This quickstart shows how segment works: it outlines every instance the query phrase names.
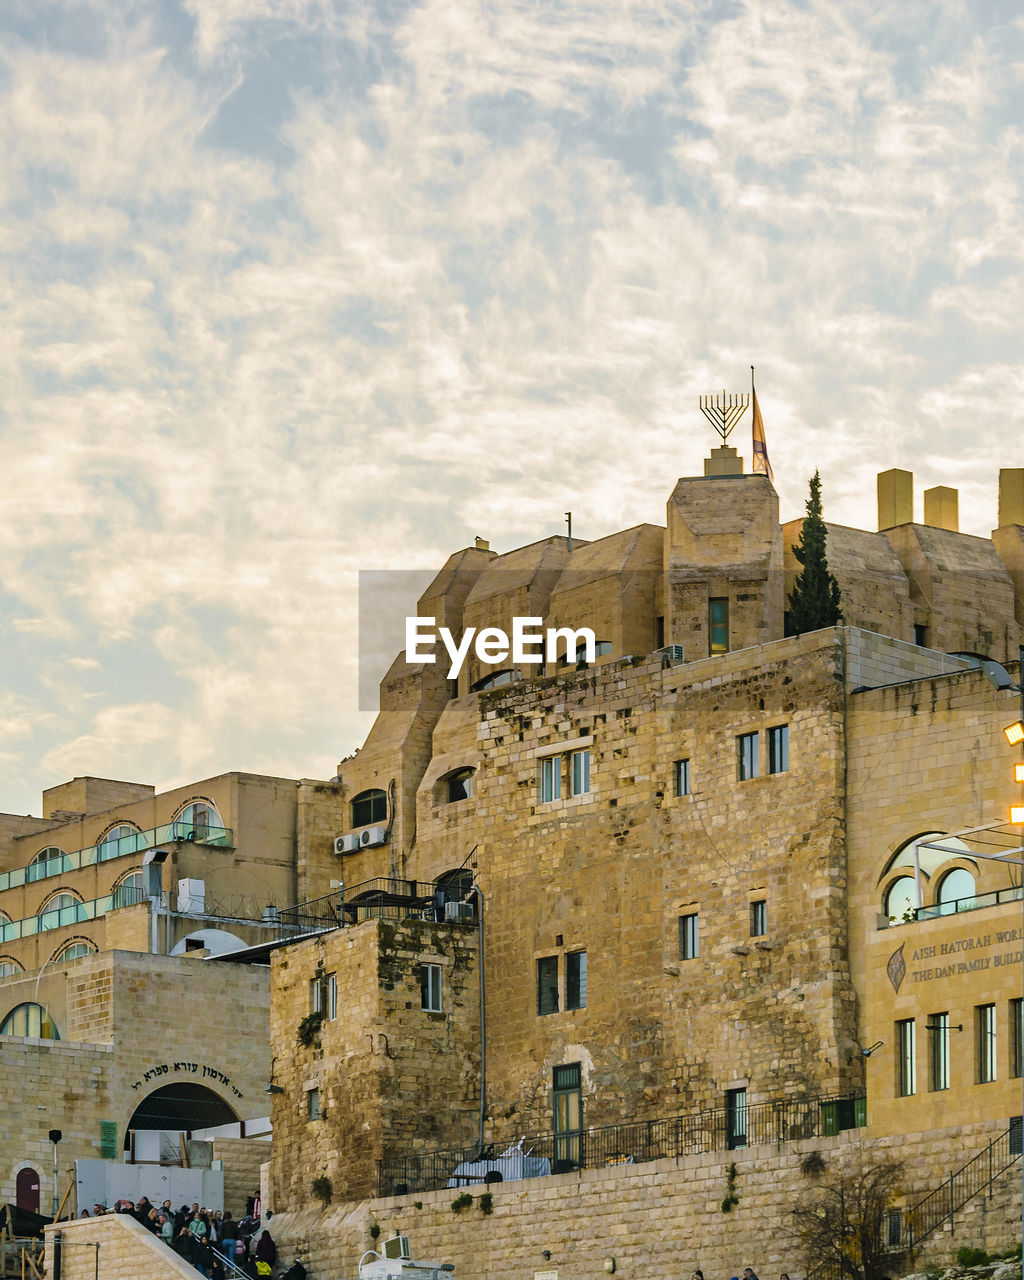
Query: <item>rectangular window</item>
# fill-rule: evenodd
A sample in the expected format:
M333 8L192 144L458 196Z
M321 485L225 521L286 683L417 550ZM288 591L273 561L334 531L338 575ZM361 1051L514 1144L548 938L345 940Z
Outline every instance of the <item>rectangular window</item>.
M681 960L696 959L699 955L699 913L690 913L679 917L679 956Z
M727 1089L726 1101L727 1145L730 1150L747 1146L747 1092L745 1088Z
M337 1017L337 975L332 973L326 976L324 984L324 1010L326 1019L333 1020Z
M318 1088L314 1087L307 1090L307 1112L309 1120L317 1120L321 1117L320 1098L320 1093Z
M996 1011L994 1003L976 1006L977 1070L977 1083L986 1083L996 1081Z
M767 931L767 923L766 900L756 900L749 903L750 937L756 937L766 936Z
M899 1096L911 1096L917 1092L916 1075L916 1039L914 1018L896 1022L896 1040L898 1057L897 1066L897 1082Z
M566 1010L585 1008L587 1003L587 951L568 952L565 957L566 966L565 973L566 988L565 997Z
M739 780L749 780L757 777L759 773L759 757L758 734L754 732L737 736L738 764Z
M902 1242L902 1211L898 1209L889 1209L886 1213L887 1230L886 1234L887 1242L890 1248L897 1248Z
M930 1086L932 1091L941 1091L949 1088L949 1064L950 1032L948 1011L929 1015L926 1023L930 1040L931 1077Z
M558 956L542 957L537 960L537 1009L538 1015L545 1015L558 1012L559 1007L558 994Z
M1016 998L1009 1001L1010 1064L1010 1072L1012 1078L1021 1078L1024 1073L1024 1000Z
M442 1012L442 966L435 964L425 964L420 967L421 1007L425 1011Z
M590 752L587 748L570 754L571 773L571 796L577 796L590 792Z
M540 760L540 798L542 803L548 803L561 798L561 780L562 758L558 756L551 756Z
M554 1155L552 1173L568 1172L581 1166L582 1158L582 1098L580 1065L576 1063L553 1067L553 1109Z
M319 978L310 981L309 985L310 997L310 1011L313 1013L318 1013L323 1011L323 988Z
M726 653L729 649L729 602L727 598L710 598L709 603L709 653L713 655Z
M675 761L675 792L676 796L687 796L691 794L690 787L690 763L689 759Z
M767 732L769 755L769 774L777 774L788 770L788 724L769 728Z

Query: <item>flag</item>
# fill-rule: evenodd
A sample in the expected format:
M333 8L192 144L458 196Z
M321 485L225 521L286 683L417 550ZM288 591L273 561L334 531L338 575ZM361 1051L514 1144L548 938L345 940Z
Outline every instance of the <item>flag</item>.
M766 474L772 484L774 480L773 472L769 459L765 439L764 428L755 390L753 394L752 435L752 448L753 454L752 473L761 473Z

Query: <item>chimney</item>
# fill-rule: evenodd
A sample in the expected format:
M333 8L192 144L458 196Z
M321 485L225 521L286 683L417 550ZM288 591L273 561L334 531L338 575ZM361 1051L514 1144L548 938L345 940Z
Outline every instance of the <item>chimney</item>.
M1012 469L1006 468L999 471L998 510L998 528L1014 525L1024 525L1024 469Z
M937 486L924 492L924 524L930 526L951 531L958 531L958 490L945 486Z
M878 530L882 531L895 526L913 522L913 473L898 469L893 469L878 474L877 481Z

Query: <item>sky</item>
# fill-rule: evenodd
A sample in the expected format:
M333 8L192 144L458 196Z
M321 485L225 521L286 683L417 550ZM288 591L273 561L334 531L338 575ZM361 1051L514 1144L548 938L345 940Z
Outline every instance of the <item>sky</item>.
M676 477L697 474L715 439L698 408L701 394L747 391L752 363L784 521L802 515L810 472L820 468L827 520L875 528L875 472L896 466L914 471L918 520L925 487L959 488L961 529L985 536L995 526L997 468L1022 464L1020 336L1024 274L1024 19L1016 3L644 0L3 0L0 20L0 811L39 813L39 790L81 773L151 782L161 790L231 769L329 779L372 719L356 705L358 571L432 568L479 535L500 551L564 531L564 511L585 540L643 521L660 523ZM749 465L749 415L732 436Z

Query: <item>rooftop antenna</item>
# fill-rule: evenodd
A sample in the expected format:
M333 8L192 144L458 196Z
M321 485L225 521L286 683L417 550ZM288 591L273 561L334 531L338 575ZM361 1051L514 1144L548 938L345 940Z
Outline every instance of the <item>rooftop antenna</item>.
M749 405L751 396L747 393L727 395L724 388L720 396L700 396L699 403L701 410L721 438L723 446L727 443L729 435Z
M567 548L570 553L573 549L572 528L572 511L564 513L568 529L567 538Z

